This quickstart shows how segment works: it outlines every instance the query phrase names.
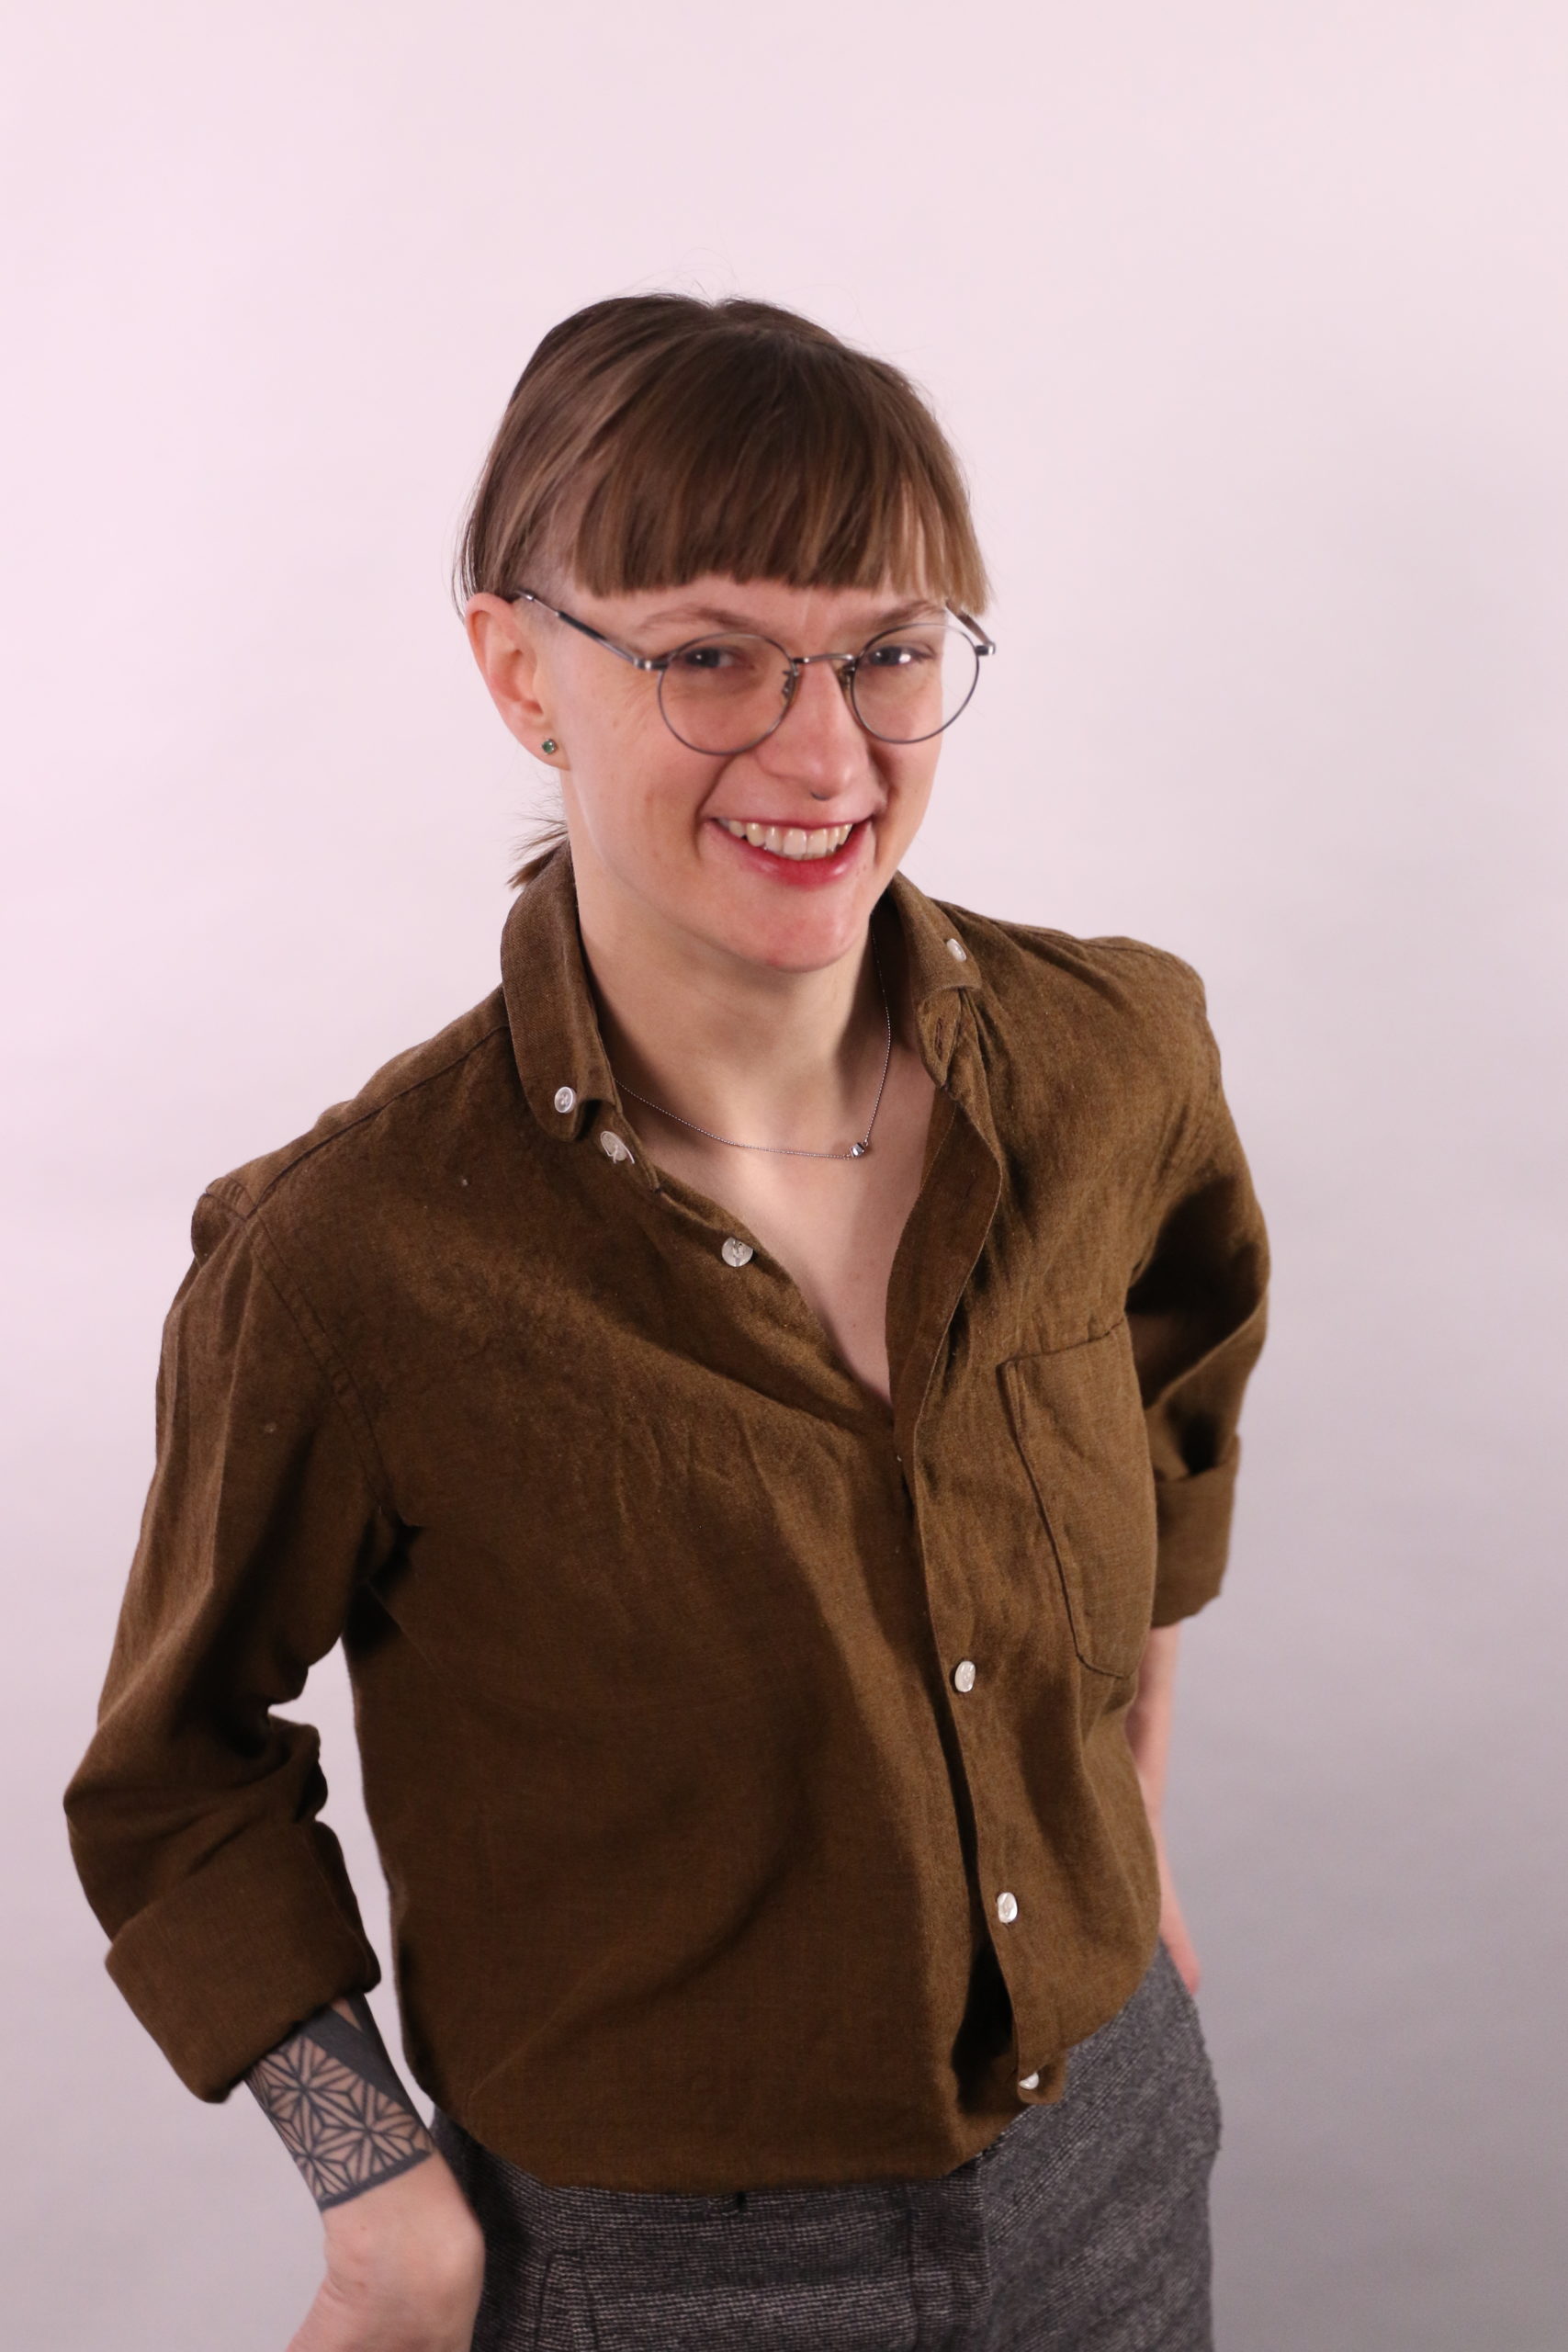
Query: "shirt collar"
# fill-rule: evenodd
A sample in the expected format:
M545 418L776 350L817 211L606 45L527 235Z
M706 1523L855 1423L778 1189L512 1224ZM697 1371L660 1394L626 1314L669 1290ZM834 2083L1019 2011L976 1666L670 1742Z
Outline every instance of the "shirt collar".
M596 1105L623 1109L600 1029L587 973L578 918L570 848L563 842L525 887L508 914L501 941L502 989L513 1046L523 1090L539 1126L558 1139L576 1140L592 1125ZM948 912L900 873L894 874L879 906L890 906L903 936L910 994L923 1060L939 1085L945 1080L959 1027L957 1010L965 992L983 985L973 954Z
M945 1083L960 1029L960 1017L967 992L979 989L984 984L972 947L947 908L926 895L900 871L894 874L881 903L890 905L898 922L904 943L908 990L922 1057L928 1071L939 1085Z

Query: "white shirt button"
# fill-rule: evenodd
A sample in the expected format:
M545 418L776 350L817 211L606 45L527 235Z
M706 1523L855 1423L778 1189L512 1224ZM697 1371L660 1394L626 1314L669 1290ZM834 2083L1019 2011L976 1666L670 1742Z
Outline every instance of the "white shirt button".
M1032 2091L1039 2087L1041 2075L1035 2070L1019 2080L1019 2089L1025 2091Z
M1016 1919L1019 1910L1018 1901L1014 1894L1005 1889L998 1894L996 1905L998 1917L1003 1923L1010 1923Z
M575 1090L569 1085L561 1085L556 1091L553 1098L554 1106L558 1112L563 1114L569 1114L574 1107L577 1100Z
M721 1254L725 1261L732 1267L738 1268L746 1264L752 1257L754 1253L752 1245L733 1236L726 1238L721 1247Z
M976 1679L976 1669L973 1660L965 1658L958 1662L953 1672L953 1683L960 1692L966 1692L973 1689Z
M967 952L959 940L950 936L945 943L946 948L954 960L962 962L967 959Z
M601 1132L600 1138L601 1145L607 1157L615 1162L629 1161L633 1156L629 1148L619 1135L607 1129Z

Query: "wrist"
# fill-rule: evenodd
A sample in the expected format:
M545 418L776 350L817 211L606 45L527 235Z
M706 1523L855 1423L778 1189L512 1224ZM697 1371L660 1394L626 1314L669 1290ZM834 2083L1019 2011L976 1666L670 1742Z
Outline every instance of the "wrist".
M421 2295L461 2294L483 2276L484 2243L479 2222L445 2159L434 2148L425 2161L322 2211L321 2223L330 2270L363 2295L413 2290Z

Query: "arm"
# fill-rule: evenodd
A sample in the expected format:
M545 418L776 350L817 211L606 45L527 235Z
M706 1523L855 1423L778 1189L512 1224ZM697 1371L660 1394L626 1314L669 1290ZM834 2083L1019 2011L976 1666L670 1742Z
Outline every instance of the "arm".
M244 2080L276 2128L321 2211L332 2210L426 2161L434 2146L388 2054L363 1993L324 2006L248 2069Z
M1125 1718L1126 1736L1143 1792L1158 1862L1161 1899L1159 1931L1190 1992L1197 1993L1201 1971L1176 1894L1163 1837L1162 1817L1180 1630L1179 1623L1151 1628L1140 1668L1136 1693Z
M109 1942L108 1973L190 2089L216 2102L245 2080L289 2145L323 2211L328 2274L293 2352L467 2352L483 2265L478 2226L391 2066L362 1996L379 1975L335 1838L318 1816L327 1792L314 1728L276 1713L340 1637L355 1602L374 1608L372 1578L395 1554L401 1532L349 1385L312 1316L254 1225L209 1197L195 1220L196 1258L168 1317L159 1378L155 1468L93 1736L64 1796L75 1866Z
M1156 1213L1156 1234L1128 1292L1127 1313L1143 1392L1157 1512L1158 1560L1150 1629L1125 1725L1155 1842L1161 1888L1160 1931L1190 1990L1196 1992L1201 1972L1171 1878L1161 1826L1181 1620L1208 1604L1220 1589L1226 1563L1240 1443L1237 1428L1245 1391L1265 1336L1269 1264L1266 1230L1221 1083L1218 1052L1203 1014L1201 985L1190 975L1197 995L1199 1066L1183 1148Z
M158 1383L154 1469L97 1712L96 1728L63 1796L73 1860L89 1902L110 1939L105 1962L111 1978L187 2086L205 2100L224 2100L250 2065L302 2019L342 1994L374 1986L380 1973L334 1834L319 1817L327 1794L315 1728L276 1710L301 1693L310 1669L340 1639L350 1608L395 1552L400 1532L368 1466L368 1444L342 1402L343 1383L303 1306L281 1288L263 1237L218 1202L203 1199L193 1230L197 1254L166 1321Z
M322 2213L326 2275L289 2352L356 2352L373 2343L379 2352L468 2352L483 2283L484 2245L474 2216L397 2075L362 1993L326 2004L247 2071L244 2080L285 2142Z

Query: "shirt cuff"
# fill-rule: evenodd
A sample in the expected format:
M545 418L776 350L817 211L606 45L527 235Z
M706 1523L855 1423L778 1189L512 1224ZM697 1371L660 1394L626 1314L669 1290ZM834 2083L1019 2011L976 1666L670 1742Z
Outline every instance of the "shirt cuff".
M1194 1613L1218 1594L1226 1563L1240 1447L1236 1440L1225 1460L1206 1470L1179 1479L1156 1479L1158 1540L1156 1591L1150 1623L1158 1627Z
M218 1849L201 1868L140 1911L115 1937L105 1958L109 1976L186 2086L204 2100L222 2101L251 2065L317 2009L346 1991L375 1987L382 1972L364 1932L336 1838L322 1826L291 1823L246 1832Z

